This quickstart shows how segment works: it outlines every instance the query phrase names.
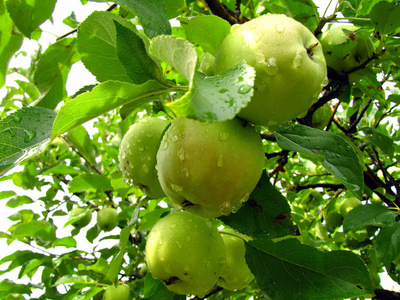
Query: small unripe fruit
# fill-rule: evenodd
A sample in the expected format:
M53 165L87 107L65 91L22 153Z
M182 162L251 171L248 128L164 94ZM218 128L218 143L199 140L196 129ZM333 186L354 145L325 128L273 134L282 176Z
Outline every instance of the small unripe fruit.
M97 216L97 223L100 229L106 231L110 231L115 228L118 224L118 213L116 209L110 207L106 207L98 211Z
M70 224L74 226L74 227L81 228L82 228L88 225L90 222L92 218L92 213L86 209L84 208L78 207L76 207L72 209L69 216L70 219L79 215L84 214L84 216L78 220L77 220L74 222Z
M114 286L116 285L110 285L106 290L103 297L104 300L131 300L132 298L130 295L130 290L128 286L126 285L120 285Z
M245 257L245 244L243 239L236 233L230 228L226 228L221 231L221 235L224 241L226 248L227 253L226 257L226 261L224 269L218 281L218 285L226 289L231 290L239 290L247 287L254 278L254 276L250 270L246 262Z

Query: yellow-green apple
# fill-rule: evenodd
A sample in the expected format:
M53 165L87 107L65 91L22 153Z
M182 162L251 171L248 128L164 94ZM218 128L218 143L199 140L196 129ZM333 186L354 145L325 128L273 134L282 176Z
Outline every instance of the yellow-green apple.
M119 166L122 171L124 179L131 185L138 187L150 198L161 198L165 196L158 180L156 168L156 156L162 135L169 122L163 119L152 117L140 119L137 123L132 125L123 137L119 149Z
M255 68L256 76L254 87L254 94L248 105L239 112L238 116L254 124L267 126L273 129L279 124L285 123L295 118L305 115L310 106L316 101L323 87L327 82L327 67L321 44L309 29L299 22L282 14L266 14L240 25L233 25L230 32L226 37L218 49L215 60L215 74L222 74L228 70L233 68L243 61Z
M81 228L82 228L88 225L90 222L92 218L92 212L85 208L81 207L76 207L72 209L69 215L69 219L75 218L77 219L70 224L74 226L74 227Z
M353 25L342 25L340 26L334 27L327 30L323 33L320 39L328 66L336 70L347 72L367 61L374 53L374 46L372 41L368 36L360 35L357 31L359 28ZM363 74L359 71L349 75L349 80L353 82L360 79Z
M103 297L104 300L131 300L132 298L130 295L130 290L128 286L123 284L124 285L116 285L118 286L113 285L109 286L106 290Z
M204 122L184 117L178 117L171 122L171 126L167 129L161 142L157 157L157 166L160 183L164 191L178 209L182 209L203 217L212 218L236 212L244 201L246 201L260 179L264 164L265 156L262 141L254 127L244 124L240 119L234 119L222 122Z
M203 297L214 287L224 268L226 253L225 245L220 234L215 226L207 219L186 212L180 211L166 216L158 220L151 230L147 238L146 247L146 260L149 270L154 278L161 280L169 290L179 294L191 294Z
M243 238L239 235L233 230L229 228L225 228L220 231L226 247L226 261L224 269L218 281L218 285L226 289L231 290L239 290L247 287L254 277L247 264L245 258L245 244Z
M118 224L118 213L116 209L111 207L105 207L98 211L97 216L97 224L100 229L106 231L110 231L115 228Z

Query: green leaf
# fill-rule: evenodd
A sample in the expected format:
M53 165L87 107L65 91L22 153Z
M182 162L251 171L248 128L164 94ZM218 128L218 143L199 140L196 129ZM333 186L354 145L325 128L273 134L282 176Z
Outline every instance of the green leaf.
M371 9L370 16L372 23L375 24L375 28L379 31L379 33L383 35L386 34L393 34L399 32L400 22L400 7L394 3L390 3L385 1L380 1Z
M121 268L123 261L123 257L125 253L127 244L129 239L130 233L132 226L128 226L124 228L123 228L120 233L120 251L111 263L110 268L108 272L107 277L110 281L114 282L117 278Z
M167 63L173 67L191 83L193 78L198 61L196 50L193 44L182 38L171 36L162 35L155 38L151 40L150 46L149 50L150 54L163 61Z
M171 19L174 18L182 13L186 8L186 4L185 0L163 0L165 5L167 19Z
M68 236L66 237L65 237L58 239L53 243L53 247L62 246L69 248L76 248L77 244L75 239L72 237Z
M233 69L229 70L224 74L210 77L196 71L190 91L177 101L171 102L166 105L178 116L186 116L203 121L223 121L233 119L240 110L248 104L253 94L253 88L255 77L255 70L249 65L242 63Z
M36 237L38 237L48 241L54 241L56 240L55 229L51 224L46 221L32 221L28 223L24 223L17 226L12 234L13 238Z
M76 275L78 276L72 275L65 275L57 280L53 285L53 286L57 286L70 283L75 284L75 283L82 284L90 286L91 285L97 285L97 281L86 275Z
M294 125L277 130L274 134L277 140L278 145L283 149L305 153L314 155L322 159L322 163L324 167L338 178L355 196L361 199L362 195L364 182L362 169L357 156L355 152L346 140L335 134L301 125Z
M117 0L115 2L123 5L136 14L139 18L143 27L144 32L149 38L153 38L159 35L165 34L167 35L171 34L171 27L168 19L166 15L166 11L165 6L163 0L145 0L147 1L139 0Z
M392 211L386 207L378 204L366 204L354 208L347 214L343 221L343 228L345 232L350 231L350 230L355 231L359 230L368 226L385 227L393 225L395 221L396 217L396 212Z
M283 240L275 243L266 239L260 239L246 243L246 261L256 280L258 285L270 298L275 300L288 299L292 300L301 299L338 299L353 298L373 295L373 287L368 269L362 259L352 252L344 251L320 252L316 248L302 244L296 239Z
M133 83L138 84L142 84L149 80L154 79L162 83L166 83L161 70L158 64L148 55L144 44L142 40L135 32L124 26L114 21L116 27L117 37L117 54L119 59L123 65L127 74Z
M102 83L95 87L92 91L81 94L67 102L61 107L54 122L52 139L74 127L101 115L120 106L131 102L135 102L139 105L146 103L149 97L155 94L162 94L168 91L166 87L155 81L151 80L141 85L137 85L115 81L109 81Z
M230 31L231 25L225 20L217 16L211 15L207 15L205 16L200 16L189 19L187 23L182 23L182 27L184 28L188 40L193 43L201 46L205 52L208 52L215 56L219 46Z
M5 199L7 199L17 194L13 191L0 191L0 200Z
M400 223L396 222L390 226L382 228L381 229L378 235L374 240L374 245L377 252L378 258L385 266L389 266L400 254Z
M68 184L68 189L70 193L81 192L86 190L95 192L96 190L108 191L112 190L111 181L110 179L102 175L98 174L82 174L73 178Z
M258 184L251 194L249 198L238 211L227 216L223 216L218 218L231 227L244 234L256 238L268 238L272 239L296 234L297 228L293 223L290 215L291 211L288 202L284 197L270 182L267 173L264 171Z
M55 112L44 108L36 107L28 107L21 109L1 120L0 121L0 175L2 175L9 169L15 165L20 163L40 153L48 146L54 120L56 116Z
M107 12L95 11L84 20L79 27L78 36L78 49L81 56L81 59L86 68L94 75L99 82L110 80L115 80L127 82L131 82L131 81L117 55L117 34L114 22L118 22L123 26L132 30L136 30L134 26L121 17L117 15Z
M44 53L37 64L34 79L35 83L41 94L41 97L37 105L43 107L51 109L55 109L58 103L63 100L67 96L66 85L68 74L73 63L77 62L79 58L77 51L76 42L76 38L65 38L49 46Z
M6 206L12 208L14 208L22 205L27 204L33 203L33 200L29 197L24 195L22 196L16 196L12 198L7 202Z
M372 145L374 145L378 147L387 155L391 158L395 157L394 156L394 141L388 136L384 134L378 130L374 128L369 127L365 127L358 130L362 131L367 134L370 134L371 136L369 139Z
M12 294L24 294L31 295L31 290L32 286L29 284L17 284L7 279L3 279L0 283L0 298L3 299L8 299L7 297Z
M7 11L5 7L4 0L0 0L0 89L5 83L5 77L7 73L8 63L15 53L22 45L23 37L21 34L17 33L13 30L13 22Z
M37 29L39 25L51 17L53 11L57 0L26 0L22 1L14 0L6 0L7 8L14 22L17 27L26 37L30 38L33 31Z
M174 293L168 290L166 286L160 280L153 278L153 277L149 271L146 275L144 283L143 294L144 298L148 300L156 300L160 299L167 300L184 300L187 298L183 295L177 295Z
M75 127L68 131L66 135L67 140L78 152L83 158L93 166L97 166L96 159L95 161L97 155L95 146L86 129L83 125L78 125L80 126Z

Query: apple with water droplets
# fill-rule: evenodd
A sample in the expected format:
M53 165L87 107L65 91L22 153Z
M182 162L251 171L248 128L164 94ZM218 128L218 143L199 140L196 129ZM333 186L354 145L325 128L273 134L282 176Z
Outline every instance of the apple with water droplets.
M98 211L97 216L97 224L100 229L106 231L110 231L115 228L118 224L118 213L116 209L111 207L105 207Z
M129 184L138 187L150 198L161 198L165 196L158 180L156 168L156 156L161 138L165 129L169 123L167 120L154 117L147 117L140 120L132 125L123 137L119 149L119 166L122 171L125 181Z
M170 126L166 131L157 154L157 165L159 180L164 191L176 207L206 218L213 218L235 212L239 209L243 202L247 200L250 194L257 184L261 176L264 165L265 155L261 138L253 126L238 119L234 119L222 122L204 122L184 117L178 117L172 121Z
M254 94L248 105L239 112L238 116L254 124L270 127L270 129L276 129L279 124L285 123L297 117L304 116L311 105L317 100L322 89L327 82L327 67L321 44L309 29L299 22L282 14L266 14L240 25L235 24L218 49L215 60L215 74L222 74L228 70L233 68L244 61L256 69L256 77L254 87Z
M161 280L169 290L179 294L189 294L196 295L202 298L214 287L223 270L226 256L226 250L224 242L217 228L207 219L185 212L182 211L170 214L158 220L149 233L146 244L146 260L149 270L154 278Z
M116 285L110 285L106 290L103 297L104 300L129 300L133 298L130 295L130 290L128 286L126 285L120 285L114 286Z
M248 286L254 277L246 262L245 255L245 243L244 241L245 237L240 235L230 228L225 228L220 231L226 247L226 262L223 271L217 284L222 287L229 290L239 290L243 289Z

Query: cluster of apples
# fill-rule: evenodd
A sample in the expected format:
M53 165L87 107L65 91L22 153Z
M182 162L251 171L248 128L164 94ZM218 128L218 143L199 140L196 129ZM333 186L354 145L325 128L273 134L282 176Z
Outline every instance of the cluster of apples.
M178 211L161 218L150 231L146 247L146 259L149 269L154 277L164 282L168 289L179 294L193 294L203 298L216 284L228 289L233 290L245 288L254 278L246 263L244 237L230 229L219 232L210 219L236 212L247 199L259 180L264 166L265 155L262 141L254 126L259 125L273 130L295 118L304 116L310 107L318 98L327 81L327 66L325 56L336 52L324 52L320 42L307 27L285 15L267 14L240 25L234 25L220 47L215 57L204 56L207 61L214 61L214 66L208 66L207 75L222 74L244 61L255 69L256 75L253 96L247 106L233 119L221 122L203 122L185 117L178 117L170 121L154 117L141 119L130 128L121 141L119 152L120 168L126 181L131 185L138 187L150 198L163 198L167 196ZM339 70L346 70L344 60L354 62L347 57L334 58L330 55L328 63ZM326 34L322 37L328 46L343 43L343 39L332 40L335 34Z
M180 294L206 295L216 284L230 290L243 289L255 278L246 264L244 238L229 228L220 233L209 219L236 212L248 198L260 179L264 166L265 156L263 143L254 125L272 127L290 120L306 112L318 96L326 79L326 66L324 56L318 41L308 29L294 19L281 15L265 15L241 25L235 25L222 44L215 58L214 74L221 74L245 60L257 70L253 97L248 105L236 118L221 122L203 122L185 117L177 117L170 122L161 118L149 117L141 119L130 128L121 141L119 152L120 168L126 181L130 184L138 187L150 198L162 198L167 196L178 211L160 219L149 233L146 248L146 260L153 277L162 280L170 290Z

